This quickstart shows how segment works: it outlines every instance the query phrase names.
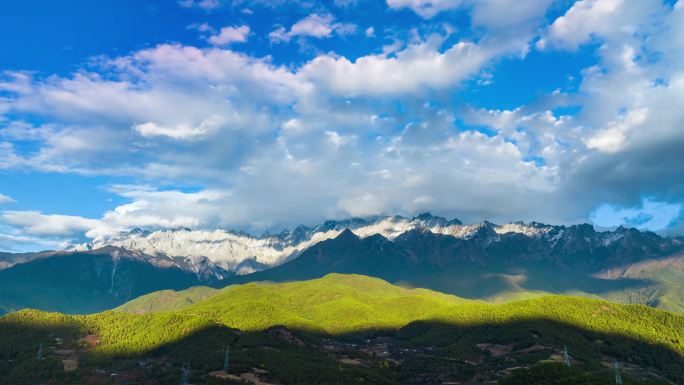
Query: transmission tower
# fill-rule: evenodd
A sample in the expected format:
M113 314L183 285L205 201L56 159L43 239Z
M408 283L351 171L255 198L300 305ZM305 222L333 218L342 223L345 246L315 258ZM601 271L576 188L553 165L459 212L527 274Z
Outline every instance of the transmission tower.
M38 360L42 360L43 356L43 343L40 343L36 356L37 361Z
M614 363L615 379L615 384L620 385L622 385L623 384L620 373L619 364L617 360L616 359Z
M224 371L227 372L228 372L229 366L229 346L227 346L225 351L224 364Z
M182 370L181 385L188 385L189 383L190 364L188 363L183 363Z
M571 367L572 363L572 357L569 355L567 345L564 347L563 361L565 366L570 367Z

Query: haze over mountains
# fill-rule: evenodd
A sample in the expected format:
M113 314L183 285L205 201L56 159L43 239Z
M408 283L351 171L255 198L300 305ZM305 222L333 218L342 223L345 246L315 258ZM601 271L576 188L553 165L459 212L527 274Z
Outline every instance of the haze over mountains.
M426 287L466 297L498 301L551 293L595 295L624 302L637 302L678 311L683 310L680 293L684 282L684 240L621 227L613 231L596 232L591 225L559 226L522 222L499 225L491 223L464 224L456 219L450 220L425 213L410 219L399 216L326 222L314 227L301 226L273 235L253 236L242 232L224 231L163 230L150 232L137 229L114 237L96 239L90 243L70 246L66 251L0 255L0 308L9 311L27 307L76 313L105 310L152 291L166 289L181 289L196 285L222 286L253 281L285 281L316 278L332 273L352 273L370 275L408 286Z

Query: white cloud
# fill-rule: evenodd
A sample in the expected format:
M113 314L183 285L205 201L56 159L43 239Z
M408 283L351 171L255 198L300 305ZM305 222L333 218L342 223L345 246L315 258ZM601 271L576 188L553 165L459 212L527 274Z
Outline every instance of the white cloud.
M393 9L401 9L406 8L410 9L425 19L430 18L443 11L455 9L463 5L464 1L462 0L387 0L387 5Z
M613 17L612 15L617 12L624 0L580 0L574 4L564 15L555 20L548 30L548 36L544 39L539 41L538 44L542 49L547 43L565 45L571 48L575 48L587 40L594 34L610 29L612 26L608 20Z
M195 7L200 8L206 11L210 11L215 9L221 6L221 0L179 0L178 3L181 7L186 8L191 8Z
M477 26L483 26L492 30L504 30L509 34L518 32L511 28L523 26L530 27L535 27L537 22L545 13L552 0L528 0L524 1L512 0L387 0L388 7L392 9L409 9L425 19L429 19L442 12L460 9L466 9L470 11L472 23Z
M332 15L324 15L312 14L297 22L291 26L289 34L291 36L308 36L320 38L329 37L333 31L331 24L333 20Z
M320 38L318 39L331 37L335 33L339 35L353 34L356 30L356 25L347 23L334 23L334 17L330 14L318 14L314 13L298 21L294 24L288 30L281 26L272 31L268 36L272 43L287 42L292 38L298 36Z
M350 197L341 199L338 203L339 208L345 211L346 214L353 217L365 217L383 214L388 209L383 198L371 193L365 193L359 196Z
M650 27L660 19L665 11L663 4L657 0L630 1L620 0L580 0L573 4L571 8L562 16L556 19L548 28L543 38L538 41L537 47L542 49L548 46L573 50L595 37L602 39L631 38L642 32L644 28Z
M172 127L162 126L153 122L149 122L142 124L134 125L133 129L145 137L164 136L175 139L193 139L205 136L210 133L221 127L225 122L223 118L219 116L212 116L206 119L205 119L197 126L193 126L187 123L181 123Z
M100 221L95 223L87 229L86 235L93 238L112 234L135 227L146 228L172 228L187 227L192 228L218 226L226 222L226 217L230 215L230 208L225 205L229 193L216 190L204 190L196 192L184 192L176 190L158 191L145 186L112 186L111 191L133 201L105 213Z
M240 26L234 26L224 27L220 29L219 33L211 36L207 39L210 44L220 46L228 45L234 43L243 43L247 41L248 36L250 32L250 27L246 25Z
M62 239L52 239L41 237L33 237L29 236L4 233L0 230L0 251L15 252L34 252L46 250L50 250L63 249L69 245L69 242L65 241Z
M471 18L474 25L486 27L489 31L496 30L506 34L517 33L514 28L536 28L539 21L544 15L549 6L553 0L528 0L524 1L514 0L480 0L474 1L470 0L469 4L472 8Z
M197 23L190 24L187 28L191 30L196 30L200 32L206 32L215 33L215 29L208 24L208 23L204 22L204 23L197 24Z
M334 0L334 4L338 7L345 8L357 6L358 0Z
M608 123L606 127L598 131L586 139L586 143L587 147L608 153L614 153L620 151L628 144L627 137L630 131L642 124L646 120L648 111L646 108L640 108L629 112L626 116L621 118L617 121Z
M0 193L0 204L11 203L16 202L10 196L4 195Z
M329 55L319 56L302 67L300 74L310 79L334 93L348 96L402 94L418 92L427 89L441 89L454 86L479 72L489 61L498 56L517 52L525 45L517 41L507 42L503 45L480 45L465 41L457 42L442 53L439 49L443 37L434 35L428 41L412 44L392 56L384 54L362 56L353 61L346 58Z
M68 236L83 233L98 225L99 221L78 216L60 215L46 215L36 211L6 211L1 214L2 220L8 224L20 228L27 234L50 236Z

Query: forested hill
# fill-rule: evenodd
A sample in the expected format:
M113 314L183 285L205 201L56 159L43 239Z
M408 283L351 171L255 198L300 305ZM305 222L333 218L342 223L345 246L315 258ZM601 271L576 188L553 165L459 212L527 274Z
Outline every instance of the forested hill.
M562 296L550 296L498 305L468 300L423 289L405 289L376 278L354 275L331 274L320 279L280 284L253 283L233 286L209 293L205 290L181 293L179 298L168 292L157 293L123 307L126 311L112 311L86 316L72 316L28 310L0 317L0 378L9 378L18 384L26 380L27 369L35 375L31 380L43 380L40 373L52 373L47 360L36 362L36 347L43 342L47 351L57 336L73 347L81 362L81 376L91 376L93 370L115 371L123 365L133 365L125 372L134 377L141 358L162 373L176 373L182 362L190 361L199 383L210 383L208 372L222 368L224 346L232 346L234 350L232 374L239 375L259 369L263 378L285 384L302 383L301 373L307 372L307 383L333 384L341 378L347 383L420 383L417 368L444 381L461 377L507 379L510 368L518 366L532 368L556 361L565 345L576 355L578 369L590 374L605 369L601 363L617 359L630 364L636 379L640 373L684 382L684 317L641 305L621 305L599 300ZM75 373L62 377L54 374L55 382L73 380ZM417 361L421 357L439 365L435 367Z

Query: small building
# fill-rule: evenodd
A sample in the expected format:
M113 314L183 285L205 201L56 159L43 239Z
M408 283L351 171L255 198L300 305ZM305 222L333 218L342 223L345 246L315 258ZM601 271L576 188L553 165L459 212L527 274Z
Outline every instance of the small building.
M78 369L78 359L76 358L67 358L69 359L64 359L62 360L64 373L65 372L72 372Z

